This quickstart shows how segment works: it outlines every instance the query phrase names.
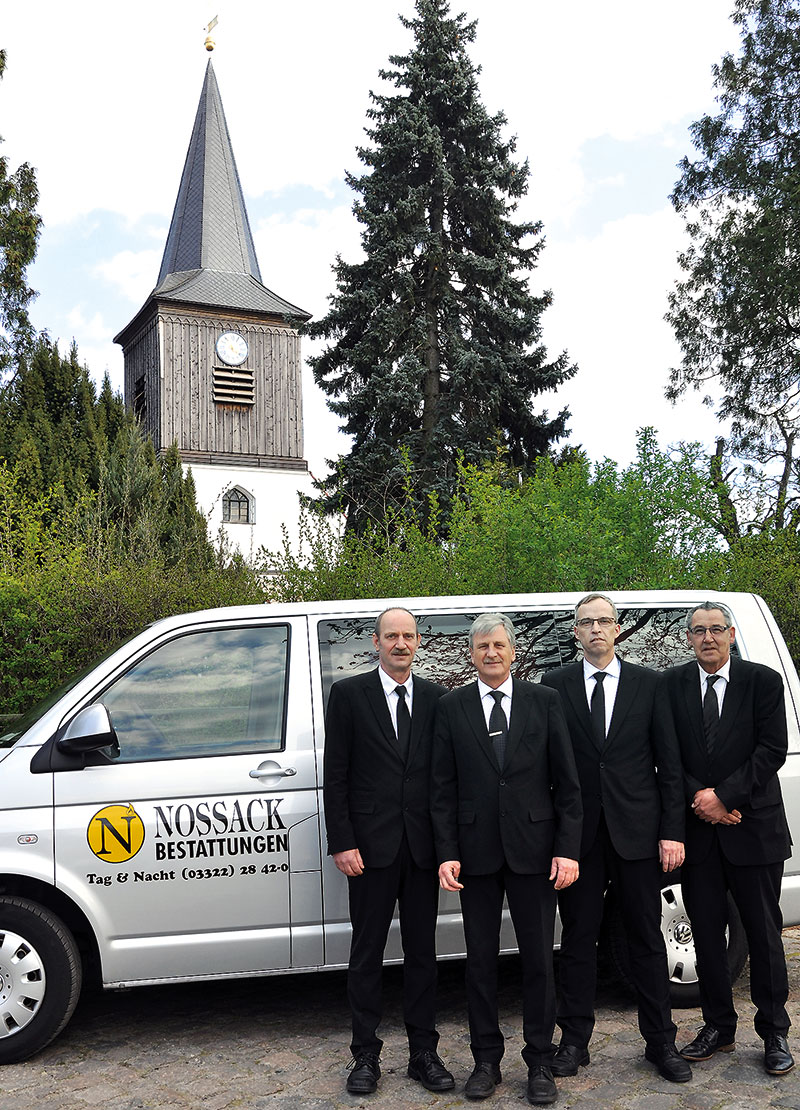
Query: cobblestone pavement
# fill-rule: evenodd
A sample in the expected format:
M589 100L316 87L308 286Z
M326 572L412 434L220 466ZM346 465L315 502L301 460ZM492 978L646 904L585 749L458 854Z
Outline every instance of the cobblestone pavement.
M476 1106L462 1099L463 1082L471 1068L463 995L463 962L442 964L440 980L441 1053L458 1079L454 1093L432 1095L406 1077L406 1048L400 1016L400 970L388 969L385 1008L383 1075L377 1094L362 1099L344 1092L349 1035L344 973L229 981L123 992L86 992L68 1028L56 1042L29 1062L0 1069L0 1109L5 1110L81 1110L92 1106L120 1110L261 1110L336 1110L341 1107L395 1110ZM632 997L605 977L601 982L591 1064L576 1077L559 1080L559 1107L587 1110L800 1110L800 1067L784 1078L771 1078L763 1072L761 1045L753 1030L746 968L736 990L740 1024L736 1051L695 1066L693 1082L676 1086L663 1080L644 1059ZM526 1072L520 1056L519 963L514 957L501 963L501 1016L508 1041L501 1088L483 1105L489 1110L523 1107ZM800 926L783 933L790 971L790 1013L796 1027L791 1043L800 1057ZM700 1023L698 1010L675 1011L680 1043L690 1040Z

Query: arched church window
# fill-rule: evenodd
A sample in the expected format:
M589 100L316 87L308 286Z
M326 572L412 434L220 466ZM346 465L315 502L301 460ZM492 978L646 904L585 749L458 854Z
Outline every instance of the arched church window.
M223 523L230 523L253 524L255 519L255 500L239 487L233 487L224 494L222 503L223 511Z

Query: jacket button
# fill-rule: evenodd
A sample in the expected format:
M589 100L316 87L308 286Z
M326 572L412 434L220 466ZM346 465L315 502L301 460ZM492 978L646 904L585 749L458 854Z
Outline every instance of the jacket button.
M506 784L505 780L503 780L501 779L499 783L500 786L505 786Z
M599 764L599 768L602 769L604 769L605 765L603 762L600 762Z

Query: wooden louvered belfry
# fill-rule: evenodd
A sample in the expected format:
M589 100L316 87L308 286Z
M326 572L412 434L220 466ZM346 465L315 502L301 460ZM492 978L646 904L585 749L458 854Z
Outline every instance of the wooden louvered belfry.
M299 326L310 314L273 293L263 284L216 78L209 61L157 284L138 313L114 339L123 347L125 370L125 399L161 453L175 441L185 464L305 471Z

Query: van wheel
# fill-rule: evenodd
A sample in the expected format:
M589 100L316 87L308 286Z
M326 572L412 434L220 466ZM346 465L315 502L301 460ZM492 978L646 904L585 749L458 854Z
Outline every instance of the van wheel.
M75 941L65 925L47 909L33 902L12 896L0 896L0 1064L16 1063L28 1058L45 1046L60 1033L73 1013L80 993L82 974L81 961Z
M666 949L670 986L671 1005L675 1008L688 1008L699 1005L699 986L695 951L691 925L684 904L680 882L672 878L661 890L661 926ZM622 915L617 901L613 898L606 912L608 951L614 970L620 979L632 988L629 953ZM747 941L738 911L729 894L728 899L728 959L732 982L741 974L748 955Z

